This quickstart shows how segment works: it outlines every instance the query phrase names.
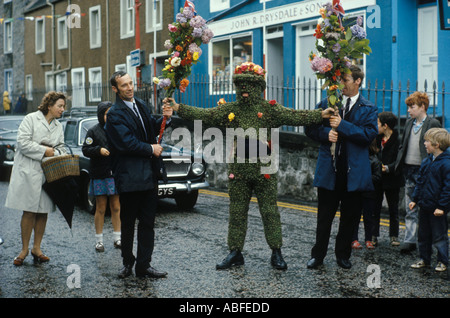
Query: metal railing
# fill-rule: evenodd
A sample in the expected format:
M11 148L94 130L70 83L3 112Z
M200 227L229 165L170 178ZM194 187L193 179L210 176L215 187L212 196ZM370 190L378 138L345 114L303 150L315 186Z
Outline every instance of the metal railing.
M320 88L322 84L313 78L295 77L287 78L283 81L278 78L266 77L267 86L263 97L269 100L274 99L279 103L289 108L310 110L315 108L316 104L326 96L326 92ZM235 100L234 84L228 79L214 78L207 75L196 74L189 77L189 85L183 94L178 89L173 96L177 102L204 108L215 107L220 99L224 98L227 103ZM392 111L398 118L398 128L402 128L408 116L405 99L420 87L418 81L413 86L409 80L404 85L401 81L395 85L393 81L388 82L368 79L361 90L361 94L376 105L379 111ZM101 101L109 100L114 102L115 96L109 84L73 88L69 87L62 90L68 95L67 108L76 107L95 106ZM429 95L430 101L428 115L439 119L444 127L446 127L446 107L450 106L449 92L445 92L445 82L439 85L434 81L430 88L426 80L422 88ZM145 101L153 113L160 114L165 91L161 89L156 90L156 101L154 94L155 84L144 84L136 89L135 95ZM36 110L47 90L35 89L32 93L32 100L28 100L28 111ZM283 127L284 130L298 131L288 127ZM17 98L13 93L13 99Z

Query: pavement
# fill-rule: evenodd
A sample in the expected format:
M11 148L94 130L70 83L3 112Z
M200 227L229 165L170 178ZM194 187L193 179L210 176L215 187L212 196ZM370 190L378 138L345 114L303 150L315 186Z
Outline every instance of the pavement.
M111 222L108 215L105 220L104 233L105 253L95 252L93 215L77 208L74 212L73 229L69 229L59 211L50 214L41 249L52 259L48 263L34 264L31 255L27 257L22 267L13 266L13 260L21 249L20 226L21 212L4 207L8 183L0 181L0 236L5 241L0 247L0 298L28 299L32 298L89 299L110 298L165 299L172 311L181 312L186 300L191 300L191 304L208 304L220 300L222 310L226 304L245 301L284 306L292 305L291 299L338 299L361 298L445 299L450 297L450 284L448 272L438 273L432 268L413 270L409 266L418 259L416 253L401 255L397 247L390 246L387 226L384 219L378 246L375 250L354 250L351 259L353 266L348 270L337 267L334 254L334 246L338 217L333 225L328 253L323 266L316 270L307 269L306 264L310 257L310 251L314 243L317 212L315 207L295 202L280 201L279 205L282 221L284 244L282 251L288 266L286 271L274 270L270 264L271 252L265 241L257 203L253 199L250 205L246 243L244 249L245 265L227 270L217 271L214 266L228 254L226 243L229 199L227 194L213 189L202 190L195 208L189 211L179 210L172 199L161 199L155 225L156 235L152 266L168 272L168 277L161 279L144 279L133 276L123 279L116 277L122 265L120 250L113 247ZM363 238L363 228L361 224L359 235ZM403 226L400 230L400 238L403 234Z

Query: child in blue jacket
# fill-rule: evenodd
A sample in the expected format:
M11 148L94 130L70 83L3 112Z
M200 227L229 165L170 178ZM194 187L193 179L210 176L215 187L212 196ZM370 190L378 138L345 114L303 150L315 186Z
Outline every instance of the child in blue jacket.
M448 254L448 224L446 215L450 209L450 153L446 151L450 144L450 134L444 128L432 128L425 133L424 142L428 157L422 162L416 186L413 195L413 202L409 203L409 207L412 211L416 204L420 207L419 214L418 241L419 255L421 260L410 266L413 268L420 268L429 266L431 261L432 248L433 244L437 250L437 259L438 263L435 270L441 272L447 269L449 259Z

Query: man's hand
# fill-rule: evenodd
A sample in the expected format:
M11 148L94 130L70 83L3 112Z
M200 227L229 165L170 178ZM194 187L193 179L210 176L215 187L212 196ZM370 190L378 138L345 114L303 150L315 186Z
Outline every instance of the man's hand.
M330 125L331 127L337 129L342 119L341 118L339 114L335 115L334 115L330 117Z
M408 206L411 211L416 205L416 203L414 202L410 202Z
M54 148L50 147L46 147L45 154L44 152L44 157L50 157L54 156Z
M160 157L162 153L163 149L163 147L159 144L152 144L153 151L153 155L156 157Z
M163 107L163 111L162 115L168 118L172 118L171 117L173 114L174 109L168 105L166 104L164 104Z
M100 154L103 156L109 156L110 154L111 153L107 150L109 149L103 148L100 149Z
M332 130L330 130L328 138L330 142L334 143L338 141L338 133L336 131Z
M440 216L444 215L444 211L440 209L435 209L434 214L436 216Z
M336 111L332 108L330 107L322 111L322 118L330 118L335 112Z
M164 105L163 108L167 107L171 107L174 111L178 111L179 107L179 103L178 105L173 98L165 98L163 101Z

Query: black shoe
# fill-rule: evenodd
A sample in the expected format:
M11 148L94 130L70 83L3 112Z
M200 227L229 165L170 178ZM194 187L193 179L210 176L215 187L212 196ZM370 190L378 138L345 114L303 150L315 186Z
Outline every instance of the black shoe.
M315 258L311 258L308 262L307 264L307 268L310 269L314 269L319 268L317 267L323 264L323 260L319 260Z
M405 254L414 251L416 248L416 244L414 243L407 243L405 242L401 244L400 248L400 252L403 254Z
M346 269L350 269L352 265L350 261L348 260L343 259L339 258L336 259L338 265L343 268Z
M130 265L124 265L124 267L120 270L118 275L120 279L121 278L124 278L130 276L132 273L132 269L133 265L132 264Z
M280 270L286 270L287 268L287 264L284 260L282 256L281 251L280 249L273 249L271 259L271 265L277 269Z
M216 264L216 269L225 269L229 268L233 266L237 266L244 265L244 260L243 256L240 251L234 250L232 250L222 262L218 264Z
M144 270L140 270L136 269L136 277L145 277L158 278L162 278L167 276L167 272L162 272L158 271L152 267L151 266Z

